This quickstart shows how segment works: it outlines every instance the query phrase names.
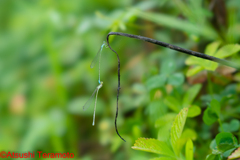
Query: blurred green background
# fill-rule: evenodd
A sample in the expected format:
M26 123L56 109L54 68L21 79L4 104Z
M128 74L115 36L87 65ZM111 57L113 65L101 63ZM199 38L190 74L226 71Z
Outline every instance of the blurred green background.
M190 67L185 65L185 61L188 56L165 48L125 37L111 36L110 41L112 48L118 52L121 60L121 88L120 92L118 126L119 132L127 142L123 142L115 133L114 122L116 107L117 81L117 57L110 49L104 48L102 53L101 66L101 79L104 83L99 92L97 105L96 120L96 126L92 126L93 103L86 112L81 109L98 84L98 67L90 68L91 62L105 39L108 32L117 31L145 36L203 53L207 44L214 41L220 41L224 44L240 42L240 1L236 0L210 0L206 1L200 0L124 0L120 1L102 0L60 0L56 1L50 0L32 1L0 0L0 121L0 151L11 151L20 152L31 151L56 152L74 152L76 159L88 160L95 159L101 160L144 159L152 158L156 155L131 149L135 140L141 137L163 138L155 126L155 121L166 113L172 112L163 101L164 95L176 89L175 96L180 99L182 94L193 84L202 83L205 87L196 101L202 108L206 107L205 102L209 90L206 79L188 77L184 75ZM216 134L216 128L211 128L203 123L201 116L189 120L189 127L197 134L194 142L196 159L204 159L206 155L210 153L209 144ZM170 61L176 65L172 72L178 72L185 76L184 80L180 86L166 84L164 88L150 90L151 84L150 77L160 74L164 70L163 63ZM235 87L240 84L230 79L227 83L211 84L216 92L223 92L229 85ZM237 55L231 59L239 60L240 55ZM239 119L238 112L234 110L235 117Z

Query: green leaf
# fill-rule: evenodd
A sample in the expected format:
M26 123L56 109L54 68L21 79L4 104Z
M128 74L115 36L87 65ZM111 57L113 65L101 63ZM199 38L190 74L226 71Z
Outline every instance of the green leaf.
M214 42L209 44L208 44L205 50L205 54L212 56L214 56L214 55L216 52L218 48L221 43L222 42Z
M237 141L236 137L233 136L233 134L226 132L221 132L223 133L219 133L216 137L216 139L215 137L216 141L217 147L219 151L224 152L237 146Z
M232 148L232 149L226 151L222 154L224 158L225 157L226 158L230 156L231 154L236 148Z
M203 59L196 57L191 56L186 59L185 64L190 65L198 65L202 66L202 61L205 61Z
M175 151L176 155L179 155L179 151L180 152L177 148L177 142L181 136L182 134L183 129L184 127L188 112L188 108L183 108L177 116L174 121L172 125L171 132L170 131L171 138L171 142L173 149L174 147L174 153Z
M202 86L201 84L197 84L193 86L189 89L188 90L185 94L183 98L183 107L189 107L189 105L191 105L193 101L199 92Z
M195 117L201 114L201 108L195 105L192 105L190 108L189 106L188 117L192 117L190 118Z
M184 139L189 140L187 139L196 140L197 138L197 132L196 134L195 130L187 128L183 131L181 138L182 139Z
M240 51L240 45L236 44L230 44L222 47L222 48L217 51L218 48L220 44L220 42L214 42L210 44L206 47L205 53L208 55L213 56L220 58L225 58L230 56ZM187 75L188 77L194 75L199 72L203 70L204 69L212 71L216 70L217 66L218 68L218 63L207 60L204 60L200 58L196 57L190 57L184 62L188 65L198 65L197 67L189 69L187 73Z
M196 140L197 136L196 132L193 130L186 128L187 129L183 129L185 130L183 131L181 136L180 139L177 140L177 143L175 147L175 150L179 151L183 150L182 149L189 139L194 140Z
M207 46L205 50L205 54L212 56L214 56L220 44L220 42L214 42L212 43L211 43ZM213 71L217 68L218 64L218 63L210 61L203 60L205 61L202 63L203 67L207 70Z
M221 49L219 49L215 55L216 57L221 58L225 58L230 56L238 52L239 50L240 52L240 45L236 44L231 44L223 46Z
M185 152L186 160L193 160L193 143L191 139L189 139L186 144Z
M150 90L161 87L165 84L166 80L166 76L164 75L157 75L155 76L154 76L147 80L146 85L149 90Z
M170 96L168 96L164 99L164 103L172 110L178 113L180 109L181 105L179 101L174 97Z
M239 130L239 124L240 126L239 121L240 120L234 119L233 120L232 119L230 123L223 123L222 125L223 131L228 132L234 132ZM222 130L219 126L219 130L222 131Z
M174 86L179 86L183 84L184 82L184 75L181 73L177 73L169 75L168 80L168 84L170 84Z
M210 106L211 110L215 112L218 116L219 118L220 114L220 108L221 110L220 104L216 99L212 99L211 103L210 101Z
M187 77L192 76L205 69L213 71L214 70L217 68L218 64L214 62L208 61L210 60L206 60L196 57L190 57L184 62L188 65L199 65L194 68L189 69L187 73ZM213 55L217 52L216 51L220 44L220 42L214 42L212 43L211 43L207 46L205 50L205 54L207 54L211 56L215 56Z
M240 45L236 44L232 44L226 45L221 48L217 51L218 48L220 44L220 42L213 42L206 47L205 53L211 56L214 56L220 58L225 58L230 56L240 51ZM187 77L192 76L201 71L204 69L212 71L216 70L217 66L218 68L218 63L207 60L205 60L195 57L190 57L184 62L188 65L198 65L194 68L192 68L187 71Z
M207 160L222 160L222 159L221 155L217 154L211 154L207 156L206 159Z
M227 123L223 123L221 128L219 125L219 131L222 132L226 132L231 131L230 125Z
M204 69L211 71L215 71L218 66L218 63L210 61L203 63L204 67Z
M238 131L239 129L239 120L235 119L233 119L230 123L229 127L231 132Z
M213 111L212 110L209 106L204 112L203 119L204 123L208 125L211 125L218 120L218 118L217 114Z
M224 143L225 145L225 143L228 144L232 144L236 146L238 144L237 141L236 137L231 133L227 132L221 132L223 133L219 133L216 137L215 140L216 138L216 144L219 145Z
M216 140L214 138L210 144L210 147L214 154L215 153L220 153L217 148Z
M138 138L140 139L136 140L134 146L132 148L136 150L141 150L143 151L155 153L167 156L174 157L174 153L172 151L165 142L160 141L155 139L142 138Z
M232 153L228 158L230 160L231 160L235 159L240 158L240 147Z
M203 70L204 70L204 67L200 66L196 66L196 67L188 69L187 73L186 74L187 77L190 77L198 73Z

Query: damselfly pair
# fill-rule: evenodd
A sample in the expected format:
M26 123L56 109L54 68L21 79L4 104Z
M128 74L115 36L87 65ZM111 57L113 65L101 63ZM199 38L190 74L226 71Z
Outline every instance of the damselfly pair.
M100 81L100 67L101 53L104 46L107 48L108 48L106 43L104 41L103 43L97 54L93 60L90 66L92 68L94 67L98 60L99 60L99 77L98 81L99 85L98 85L93 93L89 99L85 104L83 107L83 110L86 110L91 104L93 100L93 98L96 92L96 94L95 103L93 117L93 122L92 124L94 127L95 123L95 115L96 107L98 92L101 87L102 87L103 83L103 82Z

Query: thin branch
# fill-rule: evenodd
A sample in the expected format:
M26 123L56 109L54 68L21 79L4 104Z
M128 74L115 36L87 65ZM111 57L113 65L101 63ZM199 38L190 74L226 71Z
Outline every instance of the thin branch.
M155 44L168 48L174 50L190 55L204 59L219 63L220 64L235 68L239 70L240 69L240 65L234 63L229 61L211 56L204 54L199 52L193 51L186 49L173 45L163 42L157 40L142 36L129 34L117 32L109 32L107 36L107 42L108 46L112 51L116 53L118 61L118 80L117 99L117 104L115 120L115 128L117 133L120 138L126 142L120 135L118 132L117 127L118 108L118 103L120 87L120 61L118 53L114 50L111 47L109 43L109 36L112 35L124 36L126 37L133 38L141 40Z
M121 88L120 87L120 61L118 53L114 50L113 50L109 44L109 33L107 36L107 42L108 46L112 51L116 53L118 61L118 82L117 97L117 106L116 110L115 123L115 128L116 132L121 139L126 142L120 135L117 128L117 123L118 111L118 107L119 93Z
M191 55L197 57L208 60L216 62L220 64L235 68L239 70L240 69L240 65L234 63L226 60L207 55L199 52L193 51L186 49L173 45L163 42L157 40L142 36L135 35L123 33L117 32L110 32L107 36L107 40L110 35L116 35L123 36L131 38L133 38L141 40L155 44L168 48L174 50Z

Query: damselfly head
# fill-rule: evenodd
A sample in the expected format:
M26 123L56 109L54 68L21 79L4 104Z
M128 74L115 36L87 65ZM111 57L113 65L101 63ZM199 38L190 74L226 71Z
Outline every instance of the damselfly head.
M103 45L107 48L109 48L107 43L104 41L103 40Z

